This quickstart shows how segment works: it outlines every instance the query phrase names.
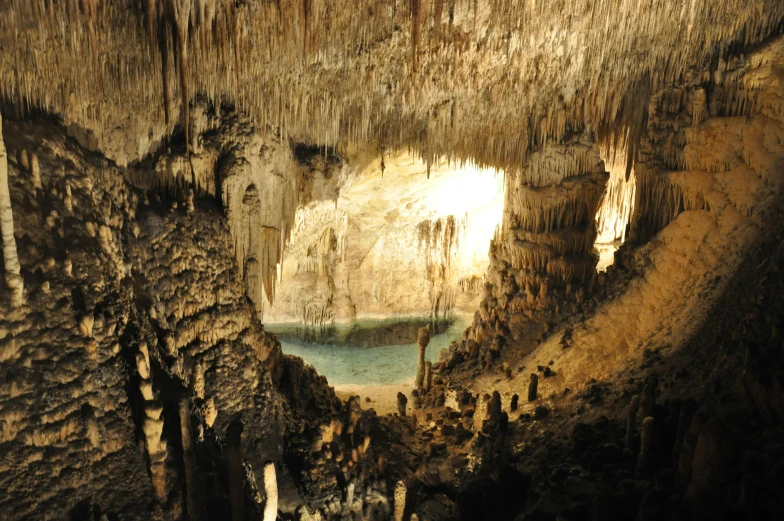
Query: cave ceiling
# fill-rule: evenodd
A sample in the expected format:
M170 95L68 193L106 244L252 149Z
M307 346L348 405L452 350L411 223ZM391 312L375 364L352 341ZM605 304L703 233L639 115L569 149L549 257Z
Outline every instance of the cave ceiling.
M676 0L450 0L359 0L348 2L317 0L6 0L0 8L0 97L18 112L43 111L59 115L81 139L121 164L141 158L190 117L188 102L200 97L242 108L260 128L272 128L296 140L322 145L354 142L389 149L411 148L428 162L441 155L506 169L519 169L529 152L544 142L591 129L605 145L628 139L631 156L644 127L651 93L685 80L708 79L731 52L758 43L777 29L784 15L784 3L778 1Z

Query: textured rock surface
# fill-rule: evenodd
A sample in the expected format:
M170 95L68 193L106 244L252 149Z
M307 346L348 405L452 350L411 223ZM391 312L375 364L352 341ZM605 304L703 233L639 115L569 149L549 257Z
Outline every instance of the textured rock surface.
M264 463L286 461L295 474L277 473L288 502L304 479L316 482L304 493L318 505L339 493L336 482L311 476L313 455L296 447L320 435L318 425L346 415L327 383L299 361L282 357L277 339L265 332L245 291L231 247L230 221L220 216L212 200L196 200L193 211L171 199L147 198L125 182L122 169L84 151L50 124L9 124L3 133L12 156L9 179L13 204L21 208L17 230L22 275L26 278L27 297L22 307L12 307L8 290L0 294L0 350L2 354L0 400L2 462L0 480L5 491L0 507L3 519L25 519L44 508L52 519L107 511L124 519L179 518L186 509L199 509L192 516L222 517L230 514L223 444L231 423L242 422L240 454L254 482L263 483ZM36 150L44 190L36 189L29 173L16 160L23 150ZM251 513L262 508L251 494L242 497ZM65 186L70 186L72 211L64 207Z
M780 36L784 4L771 0L757 2L636 0L482 2L472 1L253 2L173 0L162 2L8 0L0 10L0 90L4 113L3 141L8 150L8 172L0 171L4 271L25 281L0 295L0 517L78 519L210 519L275 517L275 507L315 519L721 519L765 518L784 510L782 353L783 279L784 40ZM352 318L352 305L379 296L349 283L338 204L352 156L377 175L383 160L405 149L423 160L425 176L445 158L505 169L506 192L503 225L493 241L486 280L468 286L485 290L473 325L432 370L429 390L398 394L399 414L379 417L354 396L342 401L312 368L280 353L279 343L262 326L258 315L274 304L279 262L284 283L295 262L318 275L291 287L322 292L305 299L317 312L299 314L300 301L286 297L284 316ZM601 150L625 150L625 175L634 165L635 193L629 238L606 273L594 274L594 218L608 178ZM416 221L422 247L408 271L428 274L410 285L423 290L399 307L436 309L452 299L445 283L456 217ZM393 298L378 299L380 309L413 289L388 278ZM399 219L379 202L373 212L377 222ZM24 120L37 113L61 118L63 126ZM286 258L285 242L300 223L301 239ZM534 380L533 401L511 403ZM625 410L636 395L644 414ZM368 234L366 252L383 235Z
M607 139L628 134L634 154L648 104L647 94L678 81L691 67L711 60L736 44L755 44L776 29L784 14L784 6L775 0L754 3L718 0L702 2L617 0L540 2L520 0L510 2L365 0L352 4L326 0L256 4L221 0L128 3L124 0L78 2L6 1L0 21L4 52L0 64L3 97L21 107L36 107L61 115L80 132L82 139L123 164L153 148L176 122L183 121L183 134L189 135L187 101L204 92L212 99L230 99L265 127L267 122L287 137L333 146L346 141L375 142L391 150L412 147L431 162L440 153L512 170L520 169L530 149L590 122Z
M465 165L451 165L444 161L430 166L406 153L380 157L346 149L344 175L337 200L315 202L298 209L291 239L284 252L275 304L265 311L265 320L272 322L295 321L318 326L357 319L412 315L442 317L455 310L470 314L476 309L481 294L480 287L488 265L487 253L491 237L500 222L503 202L502 174Z

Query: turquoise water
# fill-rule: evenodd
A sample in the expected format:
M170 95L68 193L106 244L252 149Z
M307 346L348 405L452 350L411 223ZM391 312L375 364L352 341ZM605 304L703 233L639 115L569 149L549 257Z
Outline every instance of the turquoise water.
M362 321L351 328L385 331L385 334L376 335L378 345L366 347L335 342L328 344L311 343L301 339L293 332L296 328L290 325L283 326L267 325L266 329L280 335L283 353L300 357L328 379L329 383L334 386L346 384L369 385L385 385L411 382L415 377L418 352L415 333L408 343L401 343L400 334L390 334L390 321ZM433 337L426 351L426 359L434 362L438 360L440 351L449 346L450 341L457 341L465 328L470 324L470 317L456 316L445 331ZM405 332L411 329L410 325L403 321L395 321ZM396 345L387 345L386 338L392 340Z

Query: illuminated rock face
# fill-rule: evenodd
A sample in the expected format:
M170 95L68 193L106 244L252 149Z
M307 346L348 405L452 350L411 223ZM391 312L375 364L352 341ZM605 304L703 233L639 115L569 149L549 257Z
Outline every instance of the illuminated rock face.
M384 171L378 156L363 165L349 155L347 168L337 201L314 202L298 210L290 241L286 246L274 304L263 314L266 321L296 321L317 325L351 321L360 318L412 315L444 316L452 311L472 313L477 307L487 266L490 239L500 223L503 203L503 173L443 163L429 167L406 153L383 157Z
M568 143L547 145L531 155L525 169L518 175L508 175L502 231L492 241L485 295L468 338L483 346L483 351L473 351L465 345L470 358L489 356L485 363L497 358L504 345L519 333L519 323L541 324L557 314L566 301L574 297L583 283L591 279L597 260L593 250L596 233L595 217L608 177L596 146L588 137L571 139Z

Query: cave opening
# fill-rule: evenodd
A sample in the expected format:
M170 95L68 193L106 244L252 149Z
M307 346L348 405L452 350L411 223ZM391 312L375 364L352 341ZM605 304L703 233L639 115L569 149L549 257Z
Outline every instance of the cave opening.
M430 326L434 335L427 358L435 363L440 350L459 337L480 305L489 261L489 246L502 220L505 187L504 173L470 164L456 164L443 159L430 164L406 152L398 152L347 167L339 193L335 199L315 201L300 207L279 268L279 279L274 303L264 309L266 328L280 335L284 352L299 355L335 384L401 384L414 378L417 330Z

